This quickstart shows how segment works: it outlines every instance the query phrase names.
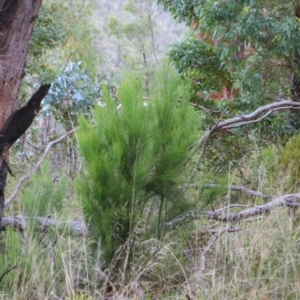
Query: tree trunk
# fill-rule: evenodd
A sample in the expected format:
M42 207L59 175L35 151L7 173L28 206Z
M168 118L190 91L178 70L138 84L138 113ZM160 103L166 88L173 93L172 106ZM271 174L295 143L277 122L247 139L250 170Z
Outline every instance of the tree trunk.
M12 133L12 126L19 125L20 122L16 122L16 118L10 118L10 122L6 123L10 116L14 114L17 98L21 83L21 81L25 74L24 68L25 68L30 37L42 0L0 0L0 136L0 213L0 230L4 204L4 192L6 183L7 173L9 171L8 160L8 150L15 140L21 136L15 135L10 141L3 135L9 132ZM24 131L30 126L35 114L28 104L27 109L23 110L27 115L28 119L24 127L17 129L18 134ZM43 87L42 93L44 98L50 87L49 85ZM37 106L38 109L41 99ZM32 113L28 116L29 111ZM21 117L20 112L18 117Z

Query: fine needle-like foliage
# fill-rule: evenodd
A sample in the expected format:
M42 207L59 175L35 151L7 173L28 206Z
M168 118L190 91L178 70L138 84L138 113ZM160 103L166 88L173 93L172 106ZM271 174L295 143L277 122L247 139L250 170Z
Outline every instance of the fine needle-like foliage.
M165 232L164 224L185 211L191 206L183 197L178 186L182 179L189 156L189 147L194 142L197 135L197 129L198 117L194 110L184 101L179 102L178 99L184 100L188 98L182 83L170 68L166 67L156 78L151 98L147 102L143 101L143 91L141 80L129 76L124 82L118 91L121 108L106 94L105 99L106 107L95 107L93 114L93 121L81 118L79 122L81 129L78 134L79 145L85 161L87 171L82 173L78 181L77 189L81 197L86 218L96 239L100 239L101 247L105 261L109 263L119 247L125 244L129 237L133 246L134 240L132 235L138 222L145 217L150 221L144 229L154 237L161 238Z

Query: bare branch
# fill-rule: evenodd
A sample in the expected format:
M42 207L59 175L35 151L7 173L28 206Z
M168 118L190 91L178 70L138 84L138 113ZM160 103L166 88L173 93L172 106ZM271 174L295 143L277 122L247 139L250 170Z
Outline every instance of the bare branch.
M243 221L251 217L255 216L259 216L266 213L270 212L273 208L281 206L286 206L290 208L296 208L300 207L300 193L295 194L289 194L274 198L273 200L262 205L249 207L241 211L232 213L227 211L233 208L240 207L242 206L237 204L232 204L224 208L213 211L204 211L202 207L188 213L169 222L165 225L168 230L171 230L186 223L191 221L196 220L203 216L209 219L225 222L238 222ZM243 192L251 196L259 197L263 199L271 199L271 196L260 193L246 188L241 186L232 186L232 189Z
M207 142L209 137L211 133L213 133L212 131L208 131L208 133L204 138L202 147L201 152L195 165L191 173L188 184L190 184L192 181L195 175L203 157L205 152ZM218 125L223 116L227 110L227 108L225 108L220 117L218 122L215 124ZM186 186L183 192L184 194L187 190L187 187Z
M275 198L271 201L259 206L254 206L236 213L227 213L225 209L221 209L214 211L208 211L204 212L204 216L210 219L225 222L237 222L241 221L250 217L261 215L270 212L273 208L281 206L286 206L292 208L300 207L300 193L295 194L289 194L285 195Z
M233 228L229 225L226 226L218 230L211 238L206 246L203 250L200 256L200 261L197 267L200 268L194 273L193 277L194 285L191 292L195 292L201 283L202 282L201 280L205 266L207 252L210 250L219 237L225 233L226 232L237 232L241 230L239 227L235 228Z
M38 229L42 231L47 231L50 227L57 226L61 228L62 229L69 229L76 235L82 236L86 234L87 232L87 227L84 221L58 221L54 219L51 218L39 217L30 218L25 216L14 216L10 217L5 215L2 219L2 226L7 226L12 227L21 231L25 231L28 228L30 219L31 220L33 220L37 222Z
M235 232L240 231L240 229L239 227L235 228L233 228L229 225L228 225L223 228L222 228L212 236L205 248L203 250L200 257L200 267L197 273L197 277L199 277L200 278L205 268L205 264L206 256L207 252L208 252L219 237L226 232Z
M207 138L213 133L222 130L235 128L256 122L260 121L271 113L281 110L290 109L300 109L300 102L296 102L292 100L288 99L279 99L281 100L260 107L250 114L238 116L216 123L211 129L206 131L202 137L197 141L191 149L192 152L200 148L202 144L206 142Z
M201 216L205 216L209 219L225 222L236 222L243 221L251 217L261 215L269 212L273 209L280 206L286 206L290 208L295 208L300 207L300 193L295 194L289 194L278 197L265 204L248 208L239 212L234 213L226 212L231 208L236 207L235 205L214 211L208 211L202 212L202 209L197 210L166 224L167 229L172 229L185 222L197 219ZM15 216L11 217L3 217L3 226L10 226L16 229L23 231L27 228L30 220L36 220L38 225L38 229L46 231L52 226L57 226L63 229L68 227L75 235L83 235L87 233L87 227L84 221L68 221L66 222L60 221L50 218L41 217L31 218L24 216ZM230 233L232 229L227 229ZM218 235L219 231L214 234ZM235 228L233 231L237 231ZM208 248L205 253L209 250Z
M233 129L239 127L260 122L268 116L274 111L271 110L269 111L265 114L259 118L255 120L249 121L244 122L236 125L234 126L226 126L222 128L223 130L228 129Z
M61 136L57 139L49 143L48 144L45 149L42 155L39 159L37 163L31 168L29 172L22 177L19 181L14 190L10 196L5 202L5 207L7 207L16 197L20 189L24 182L25 182L35 173L36 173L40 166L44 161L48 154L51 148L51 147L60 142L70 135L77 131L79 129L74 129L68 132L67 132Z

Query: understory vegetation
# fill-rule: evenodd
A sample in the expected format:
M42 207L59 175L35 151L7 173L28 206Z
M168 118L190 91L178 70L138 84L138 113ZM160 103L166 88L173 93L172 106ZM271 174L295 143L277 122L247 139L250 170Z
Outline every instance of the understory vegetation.
M186 299L190 300L259 299L300 299L300 143L299 126L300 92L299 60L300 1L157 1L60 1L44 0L33 32L27 70L20 92L19 106L24 105L24 100L40 83L51 82L52 86L34 123L16 143L10 153L11 174L6 191L6 204L0 241L0 299L50 299L83 300L106 299ZM166 45L160 36L167 27L169 32L168 39L172 45Z

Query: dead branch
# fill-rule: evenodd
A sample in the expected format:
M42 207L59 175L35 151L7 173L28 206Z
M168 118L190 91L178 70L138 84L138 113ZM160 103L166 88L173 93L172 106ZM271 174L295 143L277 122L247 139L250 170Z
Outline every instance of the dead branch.
M6 185L7 178L7 174L12 172L9 167L8 158L9 154L8 151L13 144L22 136L32 123L37 113L41 108L41 103L43 99L47 94L51 86L50 84L44 84L35 92L29 100L26 105L15 111L11 113L4 123L4 125L1 121L0 140L0 229L1 227L1 220L3 215L3 211L5 204L5 200L4 193ZM8 99L1 99L1 103L5 106L1 107L4 109L1 114L1 118L6 118L5 107L7 108L7 104L4 103L7 101L13 103L15 102L14 98L10 92ZM26 52L25 50L22 52Z
M265 204L248 208L239 212L231 213L227 211L231 208L236 208L236 206L231 206L214 211L203 211L201 208L166 224L167 229L172 229L185 222L197 219L201 216L205 216L209 219L225 222L237 222L242 221L251 217L261 215L269 212L273 209L280 206L286 206L290 208L296 208L300 207L300 193L295 194L289 194L274 198L273 200ZM52 218L40 217L31 218L24 216L15 216L11 217L3 217L3 226L9 226L22 231L26 230L28 227L29 220L36 220L38 225L38 229L46 231L53 226L59 227L63 229L68 228L76 235L83 235L87 233L87 227L84 221L58 221Z
M210 219L225 222L238 222L254 216L261 215L269 212L276 207L282 206L286 206L290 208L295 208L300 207L300 193L295 194L289 194L274 198L273 200L262 205L254 206L239 212L231 213L227 212L224 208L213 211L208 211L204 212L204 216Z
M300 102L296 102L292 100L288 99L281 99L277 101L260 107L250 114L238 116L222 121L217 122L211 129L207 130L204 134L194 145L191 149L192 153L193 152L200 148L202 144L206 142L207 138L212 134L221 130L228 130L250 124L256 122L258 122L262 120L272 113L280 110L291 109L300 109Z
M234 204L228 206L224 208L213 211L204 211L202 206L196 210L190 212L169 222L165 225L168 230L171 230L186 223L191 221L196 220L203 216L209 219L218 221L227 222L235 222L244 221L249 218L254 216L258 216L269 212L273 209L280 206L285 206L289 208L296 208L300 207L300 193L295 194L289 194L274 198L273 200L262 205L249 207L241 211L232 213L228 212L229 210L234 208L241 207L240 205ZM251 190L241 186L232 186L231 188L234 190L240 191L252 196L259 197L263 199L271 199L272 197L268 195L263 194L259 192Z
M87 232L87 227L84 221L59 221L51 218L41 217L14 216L4 216L2 219L2 226L6 227L7 226L12 227L20 231L25 231L28 227L30 221L36 221L37 229L43 231L47 231L51 227L58 227L63 230L70 230L74 234L80 236L84 236Z
M206 246L203 250L200 256L200 263L195 267L200 268L194 273L193 277L194 285L191 292L195 293L201 283L201 279L205 268L206 257L207 253L212 247L220 236L224 234L226 232L237 232L241 230L239 227L235 228L233 228L229 225L228 225L223 228L219 229L211 238Z
M19 181L14 190L10 196L5 202L5 207L7 207L16 197L20 189L24 182L26 182L32 175L36 173L40 166L44 161L48 154L51 148L51 147L60 142L70 135L77 131L77 129L74 129L68 132L67 132L61 136L57 139L49 143L48 144L45 149L43 153L36 164L31 168L29 172L22 177Z
M192 181L199 167L205 152L207 142L210 135L210 134L214 133L212 131L208 131L206 136L204 138L202 142L202 147L201 152L195 165L191 173L188 184L190 184ZM220 118L216 124L215 126L217 126L221 120L227 109L226 107L225 109L222 113ZM187 190L187 187L186 187L183 192L184 194Z
M226 232L237 232L241 230L239 227L235 228L233 228L229 225L228 225L223 228L219 229L211 238L206 246L203 250L200 257L200 264L199 269L195 275L199 278L201 277L203 272L205 268L205 264L206 256L207 252L208 252L219 237Z
M41 108L41 102L47 94L51 86L50 84L45 84L40 86L40 87L33 95L29 100L26 105L15 111L7 118L0 133L0 156L9 149L25 132L29 128L33 121L36 115Z

